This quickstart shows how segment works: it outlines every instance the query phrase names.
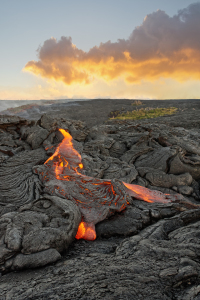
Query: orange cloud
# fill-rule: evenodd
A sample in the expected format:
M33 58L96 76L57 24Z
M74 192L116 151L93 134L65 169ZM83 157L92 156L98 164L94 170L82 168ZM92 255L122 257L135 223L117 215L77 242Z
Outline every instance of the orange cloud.
M200 79L200 42L199 38L200 26L200 3L196 3L191 5L184 9L179 11L177 15L170 17L163 11L158 11L146 16L142 25L138 27L133 31L128 40L120 39L116 43L106 42L92 48L87 52L77 48L72 42L71 38L63 37L58 41L53 38L45 41L43 45L38 51L38 61L29 61L26 65L24 69L42 77L52 79L63 82L68 85L75 83L89 84L95 78L100 78L108 81L119 78L123 78L127 83L135 83L144 80L154 81L161 77L168 78L173 78L180 81L191 79Z

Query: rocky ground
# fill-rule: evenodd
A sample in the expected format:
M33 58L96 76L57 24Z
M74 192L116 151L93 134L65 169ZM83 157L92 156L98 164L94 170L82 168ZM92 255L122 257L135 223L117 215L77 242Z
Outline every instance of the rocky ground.
M177 114L148 120L132 121L107 120L111 111L125 111L134 110L130 100L96 100L83 102L73 106L57 108L56 114L53 110L41 116L34 115L34 121L23 119L16 116L0 116L0 225L1 229L0 246L0 266L2 274L0 281L0 299L147 299L175 299L179 300L200 299L200 262L199 258L200 240L199 230L200 224L200 101L144 101L143 107L166 107L173 106L178 108ZM178 199L167 203L150 203L133 198L125 210L114 214L96 225L97 238L95 241L73 240L80 220L80 212L73 202L59 197L44 194L43 185L35 170L35 166L41 166L63 138L57 130L58 127L68 130L74 139L74 146L81 154L85 174L98 179L110 179L135 184L173 196Z

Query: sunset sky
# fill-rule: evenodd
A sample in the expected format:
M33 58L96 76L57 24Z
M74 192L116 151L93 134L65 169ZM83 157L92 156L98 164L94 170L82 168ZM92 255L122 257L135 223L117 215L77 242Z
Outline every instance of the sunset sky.
M101 98L164 99L200 98L200 2L185 0L139 0L103 0L99 1L91 0L37 0L33 1L21 0L1 0L1 9L0 27L1 35L0 68L0 100L16 100Z

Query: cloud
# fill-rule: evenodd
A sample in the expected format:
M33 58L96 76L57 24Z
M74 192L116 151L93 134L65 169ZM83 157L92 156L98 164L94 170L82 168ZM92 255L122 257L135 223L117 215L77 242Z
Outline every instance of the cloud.
M127 83L137 83L143 80L152 81L162 78L173 78L180 81L191 79L200 79L200 41L199 37L200 27L200 3L195 3L180 11L172 17L168 16L164 11L159 10L146 16L141 26L135 27L128 40L120 39L114 43L110 41L101 44L92 48L87 52L77 48L72 42L72 37L63 37L59 40L52 38L45 41L43 45L38 50L38 61L29 61L25 66L24 70L32 72L33 74L63 82L68 85L75 83L89 84L95 78L100 78L107 81L119 78L123 78Z

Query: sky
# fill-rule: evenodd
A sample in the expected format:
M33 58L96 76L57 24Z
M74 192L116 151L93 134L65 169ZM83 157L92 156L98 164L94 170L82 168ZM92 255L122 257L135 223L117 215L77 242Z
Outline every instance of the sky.
M33 1L21 0L0 0L1 7L0 28L1 45L0 58L0 100L29 100L46 99L119 98L142 99L200 99L200 2L185 0L103 0L99 1L89 0L37 0Z

